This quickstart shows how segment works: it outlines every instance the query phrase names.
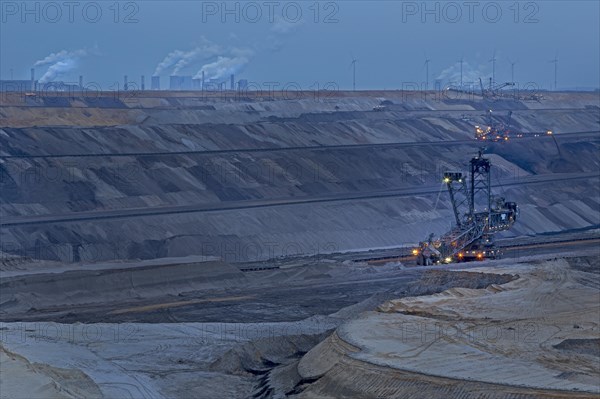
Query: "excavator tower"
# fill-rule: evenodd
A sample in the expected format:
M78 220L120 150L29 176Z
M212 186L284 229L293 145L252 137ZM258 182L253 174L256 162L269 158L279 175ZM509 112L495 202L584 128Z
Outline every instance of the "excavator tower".
M471 159L468 179L460 172L444 172L444 183L446 184L453 210L455 221L454 227L448 232L436 239L431 234L428 240L421 242L418 249L414 251L417 255L417 264L428 265L495 258L499 256L499 252L495 247L493 241L493 235L498 232L508 230L516 221L518 214L517 204L513 202L506 202L504 198L493 196L491 190L491 162L480 153Z

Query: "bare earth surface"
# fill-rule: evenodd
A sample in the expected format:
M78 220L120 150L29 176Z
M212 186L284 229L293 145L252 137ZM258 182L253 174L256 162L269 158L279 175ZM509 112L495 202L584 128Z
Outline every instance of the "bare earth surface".
M339 392L346 392L346 397L437 397L444 389L449 397L485 397L512 397L522 393L526 397L596 397L600 392L600 330L600 257L559 259L480 269L493 273L510 273L520 278L502 285L492 285L484 289L453 288L430 296L410 297L384 302L377 311L368 312L342 325L330 338L313 350L301 360L298 369L304 379L323 378L303 392L302 397L326 396L339 397ZM370 370L360 377L356 370Z
M431 92L332 92L321 98L307 91L297 98L208 98L195 93L144 92L138 99L117 99L107 93L96 100L74 96L2 96L0 107L0 398L300 398L528 399L599 398L600 375L600 234L600 98L597 93L547 93L540 99L446 98ZM504 259L464 265L418 267L406 256L418 241L449 230L454 212L441 183L444 170L464 171L483 143L473 139L473 125L484 124L491 108L496 122L505 122L510 109L512 128L527 132L553 130L554 134L484 144L495 171L490 178L494 193L519 204L520 216L514 227L499 238L506 250Z
M217 396L271 398L283 397L324 398L595 398L600 392L599 321L600 258L593 249L588 256L568 255L556 259L543 255L519 260L508 259L473 265L463 270L405 268L395 265L372 267L339 263L318 269L298 265L286 270L261 272L245 281L246 287L219 301L158 297L156 301L139 301L140 306L118 305L106 301L102 307L95 306L91 318L117 319L124 316L156 320L151 323L128 322L60 323L51 321L1 322L2 398L106 397L163 398L182 397L213 398ZM332 313L284 321L298 312L289 304L302 302L318 286L326 287ZM207 322L217 313L242 322ZM352 306L340 296L344 293L357 296ZM171 317L194 319L199 322L170 322ZM261 281L269 285L262 285L263 297L255 296ZM21 381L31 380L25 388Z

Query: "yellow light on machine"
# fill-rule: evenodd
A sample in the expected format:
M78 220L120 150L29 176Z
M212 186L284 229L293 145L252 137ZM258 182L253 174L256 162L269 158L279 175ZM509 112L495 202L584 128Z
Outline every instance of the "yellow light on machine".
M445 177L443 180L444 183L449 183L451 181L449 177Z
M412 251L412 255L415 256L419 254L419 250L417 249L413 249Z
M452 262L452 258L450 257L446 257L444 261L446 262L444 263L450 263Z
M477 253L476 257L478 258L476 259L483 259L483 254L481 253Z
M548 129L546 133L548 134L546 135L552 135L553 133L553 131L549 130Z

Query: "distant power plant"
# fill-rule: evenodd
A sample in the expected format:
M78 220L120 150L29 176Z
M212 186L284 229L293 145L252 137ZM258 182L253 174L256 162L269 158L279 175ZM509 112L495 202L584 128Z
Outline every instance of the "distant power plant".
M35 68L30 68L30 79L20 79L0 80L0 92L24 92L47 91L79 91L83 90L83 77L80 75L78 84L61 81L55 81L42 83L35 79Z
M198 78L191 75L173 75L169 77L169 90L178 91L214 91L237 90L246 90L249 86L247 78L236 81L234 74L230 74L228 78L213 78L207 79L203 70ZM5 92L28 92L43 91L82 91L87 89L84 86L84 76L79 74L77 82L54 81L42 83L35 79L35 68L30 68L30 79L18 79L0 80L0 91ZM123 75L122 91L146 90L145 79L145 75L140 75L139 87L136 82L128 80L128 75ZM150 83L150 90L161 90L160 76L152 75ZM91 89L100 90L100 87L91 81Z
M151 90L160 90L160 76L152 76L151 79Z
M18 80L12 79L10 80L0 80L0 91L5 92L26 92L32 90L32 80ZM33 84L37 88L37 81L34 81Z
M170 87L169 85L170 90L192 90L192 77L191 75L188 75L184 76L170 76Z
M193 78L192 81L192 89L195 90L202 90L203 84L203 83L202 79L198 78Z
M207 90L211 91L216 90L235 90L236 88L235 75L231 74L228 79L210 79L206 82L204 71L201 78L195 78L190 75L182 75L184 76L174 75L170 76L169 89L174 91L185 90ZM158 83L156 88L153 87L153 90L158 90ZM243 86L247 88L247 80L246 82ZM238 88L242 86L238 84Z

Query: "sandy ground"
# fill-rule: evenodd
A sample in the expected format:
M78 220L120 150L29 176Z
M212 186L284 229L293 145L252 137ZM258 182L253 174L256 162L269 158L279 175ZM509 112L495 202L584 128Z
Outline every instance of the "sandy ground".
M438 294L392 300L382 304L377 311L365 313L358 318L343 324L329 340L315 348L302 359L298 368L302 377L323 379L304 391L303 398L318 395L337 397L333 391L348 392L349 396L374 397L375 392L388 397L401 397L429 379L430 392L425 391L409 397L439 397L440 380L446 381L446 395L454 396L449 387L461 386L460 393L469 398L480 397L486 392L504 392L501 397L514 397L518 394L540 397L595 397L600 393L600 256L587 258L569 258L480 269L495 273L511 273L521 277L502 286L492 285L485 289L453 288ZM392 381L409 381L413 388L401 383L395 389L384 383L386 374ZM351 370L370 369L356 381L350 380ZM389 376L396 371L402 375Z
M335 322L326 318L314 318L303 322L289 323L245 323L111 324L70 325L55 323L8 323L3 325L2 354L2 398L48 398L95 397L87 394L69 396L69 391L62 387L62 381L32 363L70 370L66 376L89 391L106 398L186 398L245 397L253 388L255 381L253 370L263 368L263 358L279 362L276 356L291 356L298 351L305 352L318 342L310 339L335 327ZM251 350L243 349L244 344L253 345ZM270 355L270 352L281 352L286 355ZM25 386L22 381L30 379L32 383ZM5 349L20 355L5 354Z
M62 380L38 370L64 370L79 387L92 380L99 397L113 398L189 398L192 391L195 398L246 397L254 388L258 373L306 353L344 320L368 308L375 308L381 300L370 300L370 296L383 288L378 279L394 277L396 267L374 269L368 266L335 265L301 266L245 274L229 265L211 262L194 263L199 259L147 261L112 264L98 264L88 270L43 262L23 263L2 273L2 282L23 281L22 285L11 294L10 284L4 287L2 306L5 318L17 313L19 308L30 309L29 296L38 309L48 307L76 313L73 317L79 321L86 321L81 303L92 302L101 307L98 314L104 319L129 318L136 322L84 323L43 322L33 314L32 322L0 323L0 347L12 355L2 355L2 392L8 398L95 397L91 394L70 395ZM174 318L182 312L193 312L188 318L194 319L243 320L248 322L191 322L174 323ZM343 314L303 317L297 315L312 314L329 307L336 310L345 307ZM306 307L300 302L319 297L321 291L329 303ZM129 306L120 293L131 289L137 292ZM23 388L22 381L29 379L40 382ZM289 321L265 323L265 318ZM153 318L155 323L140 323L145 318ZM229 294L235 285L240 295ZM349 300L341 292L354 292ZM257 299L249 296L249 292L263 296ZM38 286L35 281L40 278L46 283ZM104 275L112 276L107 280L97 279ZM398 280L415 278L407 275ZM218 287L220 291L207 298ZM197 294L185 294L191 290Z
M372 297L328 315L314 316L293 322L193 323L97 323L13 322L0 324L2 380L2 398L108 397L158 398L189 397L191 391L196 398L243 397L254 394L261 398L292 396L307 397L355 397L474 398L493 392L489 398L536 397L564 397L591 398L600 393L597 381L600 374L599 291L599 256L547 260L541 255L517 263L508 259L462 270L429 271L408 285L398 285L394 292ZM384 267L380 270L369 268L368 274L376 281L404 273L403 269ZM227 312L231 298L217 303L194 301L184 305L199 308L218 305L221 312ZM283 283L294 276L308 276L300 266L280 273ZM355 288L339 276L339 287L330 286L329 291L341 289L351 293ZM124 309L133 316L158 310L132 306ZM416 296L437 288L440 294ZM394 293L403 299L383 300ZM319 280L309 280L306 284L313 285ZM333 268L349 268L344 264Z
M0 368L2 379L0 386L0 399L23 399L46 398L60 399L83 398L101 398L102 395L97 385L86 375L79 370L69 369L61 369L38 363L31 364L26 358L6 350L0 344Z
M188 398L192 391L195 398L242 397L262 391L261 378L280 366L293 367L300 357L324 339L343 322L354 318L364 311L374 309L390 296L392 290L422 289L420 273L392 264L375 268L366 264L334 263L290 266L280 270L243 273L249 277L241 282L245 288L232 297L232 288L228 288L229 274L224 272L223 266L214 269L208 261L204 272L197 275L198 280L179 285L168 281L160 266L155 267L164 285L168 286L171 294L164 292L153 301L142 301L136 306L110 302L119 295L111 290L118 280L108 279L102 295L102 280L76 278L72 285L66 284L67 276L80 275L74 270L60 273L51 264L47 274L32 273L27 267L5 280L22 279L23 283L12 298L7 289L3 290L5 318L29 307L22 302L24 291L41 276L48 282L52 278L65 283L46 293L36 303L38 311L24 311L31 322L0 322L0 344L4 350L20 355L21 365L1 360L11 367L11 373L5 374L11 388L10 397L29 396L29 392L19 390L19 380L40 377L42 384L65 385L60 381L38 373L25 365L33 364L80 373L72 379L81 385L89 378L105 398ZM83 306L73 307L73 298L86 299L95 296L99 307L86 323L45 322L41 320L61 320L60 314L39 312L45 307L58 306L62 311L75 313L73 317L82 321L86 319ZM210 284L223 286L219 301L203 301ZM298 380L283 373L286 384L281 384L283 392L291 391ZM239 320L244 322L172 322L177 319L209 320L215 317L220 321ZM173 296L176 292L183 293L191 288L202 288L197 299L195 295ZM89 292L85 298L78 294L83 283L99 292ZM447 277L443 284L467 284L470 278L455 280ZM114 320L125 317L135 322L94 322L94 318ZM176 283L178 266L170 263L170 277ZM152 295L154 285L146 285L135 289ZM44 391L34 397L54 397L54 391ZM436 282L428 279L428 289L436 289ZM457 274L450 272L436 272L440 277ZM124 265L129 273L141 268ZM146 318L154 319L155 323L140 323ZM270 397L266 389L259 397ZM145 275L151 276L151 270L144 269ZM94 274L104 270L98 267Z

